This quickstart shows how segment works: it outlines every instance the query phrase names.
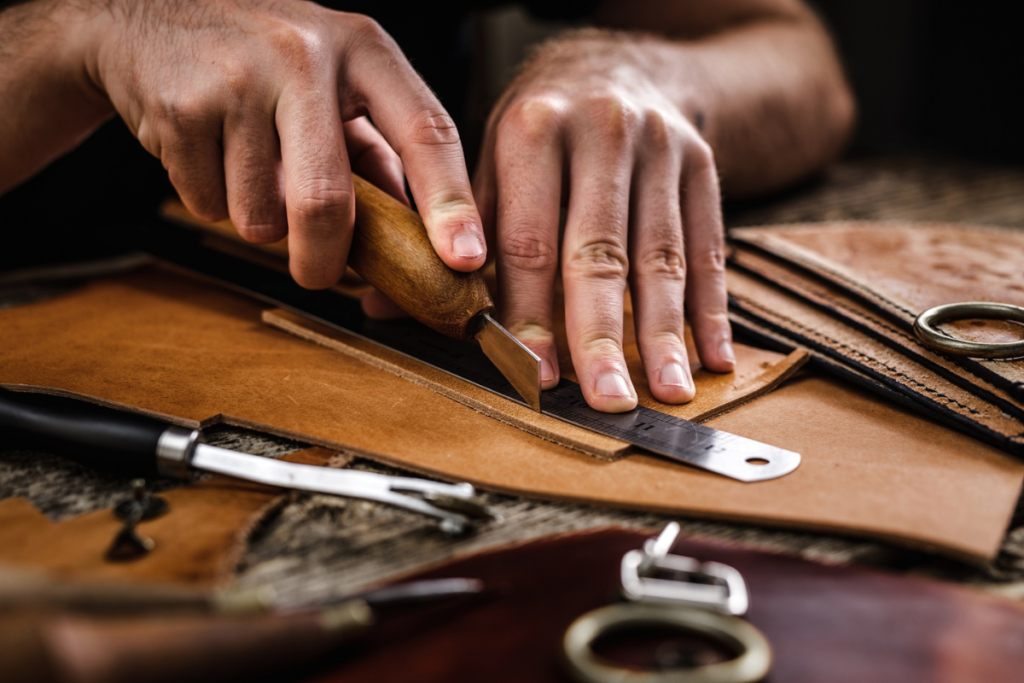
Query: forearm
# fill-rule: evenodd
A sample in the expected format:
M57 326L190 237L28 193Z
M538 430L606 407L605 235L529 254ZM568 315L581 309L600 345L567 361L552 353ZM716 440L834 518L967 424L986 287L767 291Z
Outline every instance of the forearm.
M729 196L743 196L778 188L826 165L840 153L854 122L854 102L828 34L810 11L793 2L770 2L767 10L740 9L734 16L696 17L688 25L682 16L632 11L628 20L604 7L604 23L615 23L633 29L652 30L661 16L661 37L631 37L654 81L698 128L714 151L723 189Z
M85 5L49 0L37 0L0 11L0 193L7 191L40 170L51 161L75 147L114 113L110 102L93 84L86 70L85 47L89 13L83 12Z

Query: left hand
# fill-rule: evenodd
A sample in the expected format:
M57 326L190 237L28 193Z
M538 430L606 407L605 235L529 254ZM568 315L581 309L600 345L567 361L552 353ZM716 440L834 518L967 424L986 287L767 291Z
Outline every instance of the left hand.
M680 109L687 93L666 92L655 83L655 68L685 68L684 64L657 64L656 52L646 53L641 38L584 34L546 46L511 85L490 117L474 186L477 204L496 243L499 309L504 326L542 358L542 388L556 386L559 372L552 328L553 298L556 273L561 264L570 352L586 399L593 408L609 412L629 411L638 403L622 349L623 302L627 280L633 294L637 339L653 396L664 403L684 403L695 395L684 339L684 301L703 367L725 373L734 367L725 285L723 235L718 178L711 148ZM561 206L568 208L564 237L559 236Z

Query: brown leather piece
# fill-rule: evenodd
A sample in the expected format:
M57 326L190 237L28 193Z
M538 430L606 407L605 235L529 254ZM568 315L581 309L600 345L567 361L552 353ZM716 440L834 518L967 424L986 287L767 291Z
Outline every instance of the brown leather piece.
M729 257L730 265L759 276L779 288L832 315L846 323L884 342L900 353L932 369L954 384L976 393L985 400L1020 419L1024 419L1024 403L1004 389L983 379L921 343L914 335L893 324L848 294L842 289L824 280L810 276L801 270L788 267L786 263L761 253L734 246ZM1012 323L997 321L984 321L984 331L992 342L1004 342L1016 339L1011 333L1018 333L1021 329ZM1009 326L1017 328L1010 331Z
M1020 605L962 587L856 568L835 567L695 538L680 539L672 553L728 564L742 572L752 601L746 619L764 634L773 649L773 664L766 682L828 683L1007 683L1019 681L1024 665L1024 610ZM319 683L353 683L414 680L418 683L520 683L554 683L572 680L563 669L561 642L566 628L580 615L613 602L619 590L619 564L624 552L640 548L648 535L619 527L540 539L531 543L474 555L408 578L477 577L498 593L489 602L428 619L417 609L381 624L360 644L339 655L330 671L307 679ZM601 649L621 663L651 667L656 643L622 643L622 637L611 636L613 643Z
M631 447L628 443L574 426L540 413L426 365L362 339L287 311L278 309L264 312L263 320L272 326L318 344L347 354L421 385L484 414L550 441L608 460L623 457ZM636 345L626 346L628 364L635 380L640 404L683 419L701 422L774 389L797 370L807 357L803 351L797 351L786 356L740 344L736 344L737 366L733 373L724 374L705 371L694 361L692 371L698 391L694 400L684 405L667 405L656 401L650 393ZM691 339L687 339L691 358L697 358ZM575 381L571 365L563 375Z
M1024 305L1024 231L994 227L947 224L883 222L844 222L735 229L729 233L732 240L756 247L827 280L859 298L909 331L917 315L934 306L956 302L986 301ZM1024 399L1024 360L955 359L961 366L1004 388L1019 399ZM1020 340L1022 326L1009 323L965 320L941 325L948 333L977 341Z
M727 275L729 292L735 307L747 315L783 330L832 356L837 356L850 366L862 368L866 373L886 379L895 384L905 393L916 395L919 401L948 412L952 419L981 428L972 431L1011 452L1024 454L1024 425L1020 418L1006 414L1005 408L982 400L969 390L955 384L936 372L870 335L784 291L734 268L729 268Z
M0 562L7 566L22 567L66 577L169 582L208 586L229 582L253 524L271 508L286 499L278 489L215 475L194 483L158 494L169 502L169 511L161 517L141 522L136 529L155 541L155 547L149 554L129 562L109 562L104 555L123 523L109 509L92 512L54 524L22 497L0 501ZM284 456L283 460L326 466L336 453L322 448L311 448Z
M992 557L996 552L1020 491L1024 466L992 448L834 381L816 378L799 379L707 423L712 426L800 452L804 459L798 471L774 481L745 484L640 454L609 463L533 436L349 356L304 341L262 324L259 303L217 287L158 268L101 280L56 300L0 311L4 342L0 357L0 380L8 384L55 388L116 403L133 410L151 410L183 424L236 423L330 447L343 447L381 461L447 479L468 481L486 489L536 497L861 534L933 548L962 557Z

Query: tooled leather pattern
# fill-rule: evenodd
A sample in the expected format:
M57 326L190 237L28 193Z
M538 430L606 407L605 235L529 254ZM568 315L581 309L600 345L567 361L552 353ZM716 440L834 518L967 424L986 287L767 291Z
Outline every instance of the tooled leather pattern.
M763 250L826 279L873 306L908 330L919 313L938 304L966 301L994 301L1024 306L1024 231L1004 228L950 224L847 222L736 229L729 234L735 240ZM962 367L1010 391L1017 398L1024 398L1024 361L949 358ZM977 321L949 324L945 329L970 338L986 337L990 340L1005 337L1008 331L1004 322L977 327Z
M731 235L734 239L753 244L816 271L824 273L892 312L899 312L903 321L911 323L920 312L935 305L956 301L991 300L1024 306L1024 235L1024 231L1003 228L962 226L949 224L857 223L852 222L735 230Z
M918 362L924 362L962 388L978 393L980 398L991 403L1020 419L1024 420L1024 407L1002 388L989 382L971 368L964 368L921 344L914 336L895 326L879 316L873 315L870 310L843 297L842 293L833 285L824 285L786 268L784 264L746 249L736 248L730 257L730 265L765 279L784 289L790 294L817 306L826 306L830 313L838 313L850 323L893 347L901 353L909 352Z

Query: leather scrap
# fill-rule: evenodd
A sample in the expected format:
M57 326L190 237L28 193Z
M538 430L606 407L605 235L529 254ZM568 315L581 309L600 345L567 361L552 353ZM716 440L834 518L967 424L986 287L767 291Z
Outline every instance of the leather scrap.
M11 386L56 388L139 411L151 411L177 423L203 427L223 421L344 451L446 480L467 481L484 489L533 497L871 536L969 558L994 557L1013 511L1024 476L1024 465L999 451L841 383L820 377L797 377L772 392L708 421L708 425L802 453L803 463L792 475L748 485L640 453L610 462L540 439L347 355L301 340L261 323L261 304L216 286L160 268L104 278L54 300L0 311L0 381Z
M253 525L286 500L280 489L214 475L197 482L160 493L171 507L164 516L139 523L139 530L155 541L155 548L148 554L134 561L114 563L105 559L106 548L124 523L109 509L96 511L54 523L22 497L0 501L0 563L12 567L21 567L65 577L182 583L199 586L219 586L231 581ZM311 448L284 456L282 460L327 466L336 453L324 448Z

